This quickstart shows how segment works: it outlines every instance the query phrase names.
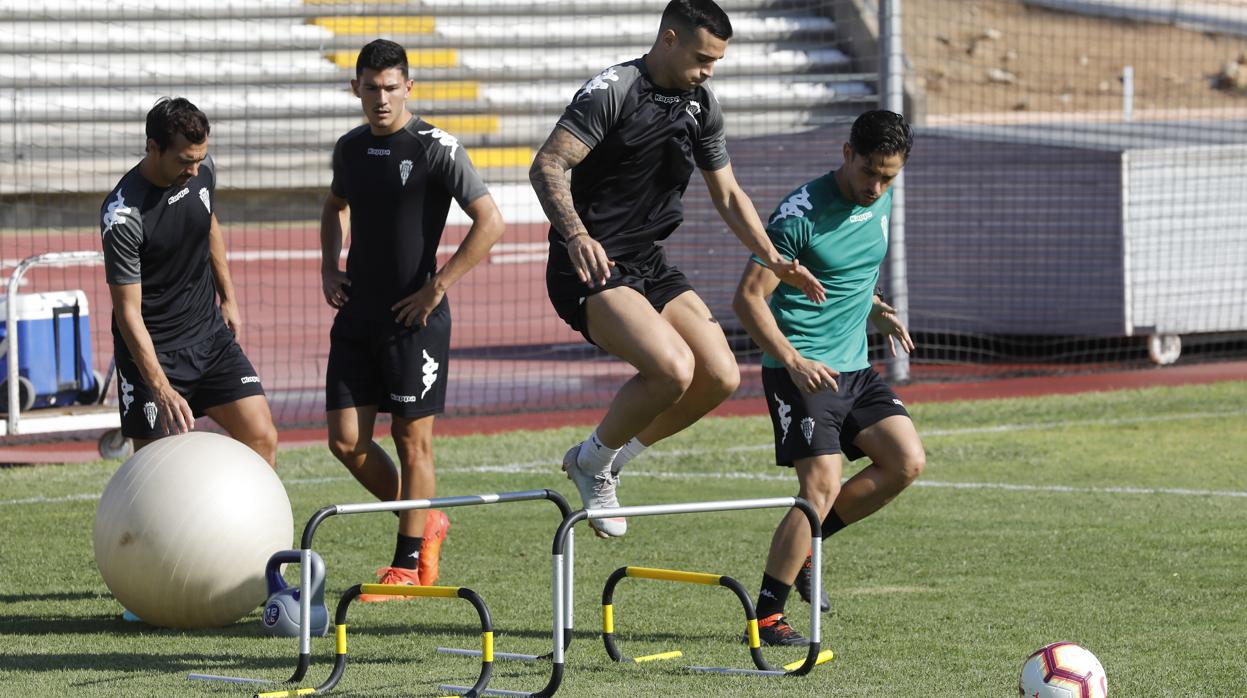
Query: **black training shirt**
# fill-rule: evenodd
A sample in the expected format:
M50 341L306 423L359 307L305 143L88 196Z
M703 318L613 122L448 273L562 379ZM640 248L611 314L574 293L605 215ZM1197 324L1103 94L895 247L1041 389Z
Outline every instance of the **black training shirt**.
M706 83L688 91L663 89L652 82L642 57L604 70L581 87L557 123L592 149L572 171L571 184L574 206L592 238L602 244L609 258L647 248L669 236L682 221L682 197L695 167L712 172L728 165L722 112L715 96ZM550 241L562 244L563 236L552 228Z
M138 165L129 171L106 198L101 209L101 230L107 282L112 285L141 284L141 312L144 324L158 353L193 345L224 326L216 301L216 286L211 272L209 238L216 180L213 160L209 156L201 163L197 175L180 187L158 188L140 174ZM121 339L114 315L113 330L114 338Z
M349 300L339 314L370 321L393 320L392 304L421 288L437 269L436 251L440 243L452 196L462 208L489 192L472 165L465 149L454 136L414 116L402 129L388 136L375 136L366 124L347 133L337 141L332 160L333 172L332 193L348 202L350 209L350 245L347 262Z

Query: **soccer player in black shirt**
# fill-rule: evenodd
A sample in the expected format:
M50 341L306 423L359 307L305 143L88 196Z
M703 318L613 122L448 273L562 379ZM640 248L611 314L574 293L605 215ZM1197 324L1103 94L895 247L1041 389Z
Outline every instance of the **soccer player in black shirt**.
M694 168L700 169L718 213L736 236L783 280L821 302L823 289L809 272L779 255L767 237L754 207L734 178L726 149L722 111L707 83L733 32L727 14L711 0L672 0L664 11L655 43L645 56L604 70L579 89L535 159L529 177L551 223L547 284L550 299L562 319L596 345L631 364L639 372L622 386L595 432L565 455L562 467L575 482L586 507L617 507L616 486L619 469L648 446L689 426L732 394L739 383L739 371L720 326L681 272L667 263L660 241L667 238L683 222L682 197ZM590 522L600 537L624 536L627 522L620 517Z
M236 340L241 327L237 298L227 265L225 247L214 210L216 173L208 151L209 119L187 99L177 98L160 100L146 115L146 155L108 194L101 209L101 229L106 274L113 306L113 336L123 434L132 439L136 450L162 436L190 431L196 416L208 415L234 438L248 445L271 465L275 465L277 435L261 382Z
M432 498L435 490L432 433L434 417L444 410L451 322L446 290L487 255L504 230L503 218L457 138L411 114L406 105L411 86L405 49L392 41L376 40L362 48L351 88L360 99L367 123L340 137L333 152L333 181L323 209L321 225L323 293L330 306L338 309L331 332L326 382L326 408L330 450L378 500ZM450 523L441 511L422 510L401 512L393 561L377 571L382 583L431 585L437 580L440 547ZM436 256L452 197L474 222L461 244L439 271ZM402 473L372 437L378 412L388 412ZM339 269L339 258L348 230L351 241L345 274ZM398 597L364 594L362 601L383 601Z

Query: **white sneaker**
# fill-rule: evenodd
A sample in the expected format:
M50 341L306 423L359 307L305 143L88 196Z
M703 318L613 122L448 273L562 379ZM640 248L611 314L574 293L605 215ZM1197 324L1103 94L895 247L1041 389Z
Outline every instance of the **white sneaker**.
M564 456L562 468L576 485L585 509L617 508L620 506L616 494L618 479L610 473L609 468L600 473L592 474L585 471L579 466L577 460L580 444L576 444ZM626 534L627 526L626 519L620 517L598 519L589 521L597 536L602 538L621 537Z

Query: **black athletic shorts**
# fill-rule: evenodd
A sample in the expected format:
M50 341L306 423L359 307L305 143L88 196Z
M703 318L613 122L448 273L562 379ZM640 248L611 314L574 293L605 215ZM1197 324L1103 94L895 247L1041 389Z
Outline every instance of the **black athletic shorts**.
M659 312L672 300L686 291L693 290L683 273L667 262L663 248L657 244L638 253L611 259L616 263L605 286L591 288L579 280L567 254L566 247L558 243L551 243L546 275L547 292L558 315L573 329L580 332L590 343L594 343L588 332L584 301L590 296L615 287L624 286L637 290Z
M196 417L203 416L208 408L231 403L246 397L265 394L260 379L230 330L223 324L216 332L196 344L166 352L157 352L157 359L171 385L188 403ZM114 355L116 364L119 406L123 434L129 438L155 439L166 435L160 425L154 393L144 381L123 340L114 337Z
M825 390L810 394L801 392L786 369L763 367L762 372L763 385L773 426L777 465L790 466L798 459L841 453L851 462L865 455L853 442L861 431L887 417L895 415L909 416L901 400L872 368L842 373L837 378L838 391Z
M339 314L332 328L326 378L326 411L353 407L376 406L378 411L408 418L418 418L444 412L451 329L451 318L448 301L444 298L441 304L430 314L424 327L403 327L389 317L372 323L371 331L361 330L361 324Z

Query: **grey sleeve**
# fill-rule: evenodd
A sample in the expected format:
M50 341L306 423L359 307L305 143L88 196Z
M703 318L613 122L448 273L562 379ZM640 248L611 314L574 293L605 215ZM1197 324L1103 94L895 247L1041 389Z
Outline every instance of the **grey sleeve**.
M557 125L565 128L591 149L601 142L619 118L625 98L640 72L634 66L618 65L606 69L585 83L565 110Z
M343 141L339 139L334 148L331 161L332 175L330 190L333 195L339 198L346 199L346 192L344 183L345 175L341 150Z
M101 228L106 279L109 284L119 285L141 283L140 249L143 242L143 226L137 206L139 202L127 202L124 197L124 192L118 191L105 205L102 211Z
M430 173L441 182L462 208L489 192L489 191L472 164L466 150L456 137L438 128L433 128L429 131L421 131L420 135L427 136L431 140L426 143L429 168Z
M716 171L728 165L730 160L727 152L723 113L716 96L707 86L705 90L705 104L703 104L703 117L701 131L694 153L697 166L704 171Z

